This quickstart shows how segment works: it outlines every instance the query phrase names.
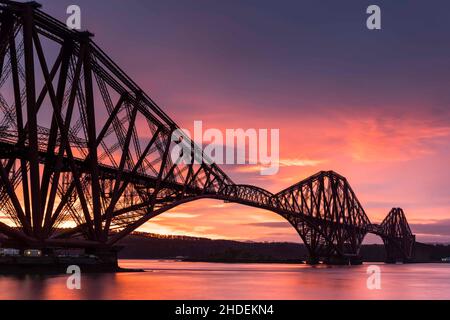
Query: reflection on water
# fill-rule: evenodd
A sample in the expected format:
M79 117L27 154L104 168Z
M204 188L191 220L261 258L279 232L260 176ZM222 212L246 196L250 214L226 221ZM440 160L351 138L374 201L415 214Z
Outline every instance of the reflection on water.
M380 265L382 273L382 290L367 290L367 266L313 267L302 265L264 264L223 264L141 260L121 260L121 266L127 268L144 268L146 273L97 274L87 274L82 276L82 289L71 291L66 288L66 276L51 276L47 277L31 276L18 277L0 276L0 299L171 299L175 300L188 299L307 299L450 299L450 264Z

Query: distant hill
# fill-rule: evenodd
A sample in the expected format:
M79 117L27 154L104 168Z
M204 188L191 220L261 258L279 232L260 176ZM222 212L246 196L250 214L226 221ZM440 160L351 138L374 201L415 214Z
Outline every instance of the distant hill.
M225 240L213 240L205 238L196 238L184 236L166 236L144 233L134 233L124 239L118 244L124 248L119 252L119 258L124 259L166 259L183 258L193 260L211 261L262 262L298 262L306 259L307 255L306 247L302 244L292 243L266 242L245 242ZM442 258L450 256L450 245L430 245L417 243L415 251L415 260L419 262L425 262L440 261ZM364 261L377 262L381 262L385 260L385 251L383 245L364 245L361 250Z
M225 240L214 240L203 238L196 238L180 236L163 236L157 235L140 233L142 234L132 234L123 240L118 244L125 247L119 253L119 258L138 259L161 259L182 258L200 260L221 260L252 261L298 261L306 256L306 248L302 245L291 243L266 243L244 242Z

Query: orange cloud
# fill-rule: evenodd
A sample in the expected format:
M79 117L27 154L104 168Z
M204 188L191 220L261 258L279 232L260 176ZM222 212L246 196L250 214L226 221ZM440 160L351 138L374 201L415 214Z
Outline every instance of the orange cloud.
M433 153L436 143L447 143L450 136L450 126L436 126L432 122L414 119L372 118L367 119L356 119L346 120L348 151L354 160L371 162L378 161L406 161Z
M450 203L443 193L438 197L435 184L440 182L442 192L449 186L438 172L447 172L450 154L444 150L450 150L450 126L440 124L432 118L410 115L400 118L390 116L367 114L346 114L342 116L313 116L284 119L281 126L269 116L260 118L246 118L246 128L274 128L281 127L280 170L276 176L260 176L260 166L221 166L237 183L254 184L273 192L277 192L321 170L334 170L347 177L372 222L381 222L393 206L404 207L409 219L413 221L425 217L442 219L449 216ZM236 205L213 202L209 205L203 202L190 204L190 208L182 207L183 212L192 212L199 216L193 219L172 219L164 218L156 224L171 227L171 232L232 239L263 239L299 241L295 231L287 225L285 229L281 227L284 220L272 213ZM221 119L214 117L205 123L208 127L229 128L238 121L223 115ZM211 226L213 229L193 231L196 226ZM280 223L276 233L269 225L273 223Z

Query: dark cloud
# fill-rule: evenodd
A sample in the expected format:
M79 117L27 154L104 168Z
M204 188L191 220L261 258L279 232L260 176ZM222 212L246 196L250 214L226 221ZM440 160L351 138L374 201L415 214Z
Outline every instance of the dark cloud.
M291 226L286 222L262 222L260 223L250 223L245 225L248 226L259 227L276 228L288 228Z
M83 27L95 31L97 40L127 72L135 77L174 113L185 113L188 96L200 92L204 101L206 93L219 102L231 96L235 102L216 107L222 109L242 101L260 111L279 112L284 108L291 115L296 110L300 115L338 108L355 113L367 109L403 116L406 109L411 114L416 107L448 123L450 118L447 106L450 98L447 88L450 44L442 40L448 36L448 14L450 3L445 0L435 0L433 6L419 0L408 0L408 7L399 1L382 1L384 32L370 33L365 27L365 10L372 2L359 0L337 1L283 1L282 5L273 0L227 1L188 0L124 1L115 0L103 1L78 0L83 16ZM45 10L64 21L67 17L65 8L73 2L69 0L41 0ZM188 115L197 112L202 115L205 107L197 105L199 101L191 101L193 105ZM175 103L174 92L180 92L182 104ZM139 51L130 59L129 48L138 47ZM148 81L148 71L153 73L152 82ZM415 106L410 102L422 102Z
M413 233L422 235L439 236L450 236L450 218L445 220L440 220L435 222L429 223L420 223L410 224L411 230L412 228ZM259 227L274 228L290 228L290 225L286 222L260 222L258 223L250 223L245 226Z
M431 223L423 224L410 224L411 230L412 228L413 233L419 234L423 234L437 236L450 236L450 219L445 219L447 220L442 220Z

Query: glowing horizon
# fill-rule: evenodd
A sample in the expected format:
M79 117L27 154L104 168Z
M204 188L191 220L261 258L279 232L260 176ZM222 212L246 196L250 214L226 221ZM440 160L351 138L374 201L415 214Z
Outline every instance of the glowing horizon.
M261 177L258 166L220 166L237 183L254 184L275 193L322 170L334 170L347 178L372 223L380 223L393 207L403 207L418 241L431 242L450 242L450 170L450 97L447 86L450 76L450 45L438 40L445 37L445 31L430 33L425 23L414 23L423 8L412 4L408 11L410 24L406 27L386 16L386 25L396 25L395 38L389 33L368 34L364 28L357 28L359 6L327 4L329 12L338 12L326 26L318 23L324 4L307 4L308 10L301 10L295 2L288 2L275 13L271 4L265 1L214 5L204 1L166 6L162 1L145 4L135 0L127 4L112 0L107 8L102 4L80 0L85 27L96 32L95 41L182 127L191 129L195 120L202 120L207 127L220 129L251 128L280 129L280 171L276 176ZM267 241L301 241L294 229L274 213L215 201L202 201L182 206L154 219L138 230L147 232L224 239ZM48 12L63 19L68 1L41 1ZM433 13L426 18L447 25L446 15ZM125 10L132 11L135 19L119 20ZM398 4L385 4L389 10L400 10ZM341 29L338 35L333 31L336 26Z

